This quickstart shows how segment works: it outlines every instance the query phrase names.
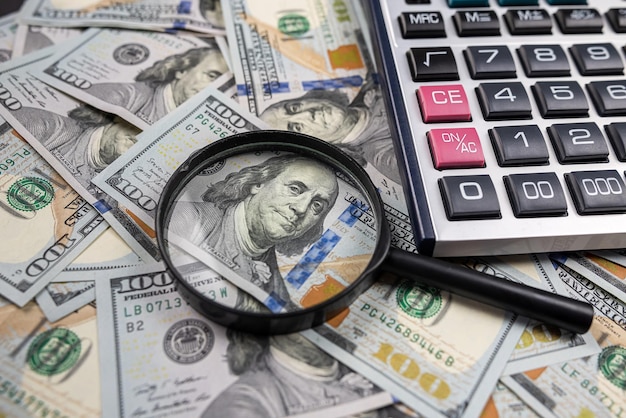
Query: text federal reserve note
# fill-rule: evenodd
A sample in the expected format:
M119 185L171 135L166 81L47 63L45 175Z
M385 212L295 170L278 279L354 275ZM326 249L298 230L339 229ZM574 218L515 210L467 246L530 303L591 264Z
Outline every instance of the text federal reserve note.
M166 412L180 417L255 416L281 417L316 412L326 417L345 416L378 408L393 403L390 396L297 334L269 336L244 334L212 323L191 309L177 292L171 277L165 272L146 271L142 274L97 282L98 319L103 379L108 382L102 393L104 416L154 416ZM213 294L217 300L226 304L236 296L217 276L211 284L208 276L197 282L207 296Z
M3 229L3 237L0 241L0 294L20 306L28 302L105 230L107 226L101 216L26 142L3 120L0 129L0 223Z
M38 25L72 27L93 27L97 26L118 27L158 31L173 30L189 30L212 34L224 34L224 25L220 0L191 0L182 2L178 0L26 0L21 12L22 21L29 24Z

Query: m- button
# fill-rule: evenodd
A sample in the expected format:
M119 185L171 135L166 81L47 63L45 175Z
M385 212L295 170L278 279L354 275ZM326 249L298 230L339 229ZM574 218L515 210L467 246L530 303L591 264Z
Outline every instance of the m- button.
M468 100L463 86L459 84L453 85L421 86L416 92L424 123L467 121L472 121Z

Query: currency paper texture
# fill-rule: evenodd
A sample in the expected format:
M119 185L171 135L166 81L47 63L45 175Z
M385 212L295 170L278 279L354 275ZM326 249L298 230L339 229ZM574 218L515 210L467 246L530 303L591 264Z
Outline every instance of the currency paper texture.
M70 44L64 44L62 49L45 63L38 77L61 91L103 111L117 115L141 129L146 129L218 78L230 70L225 57L226 46L224 38L203 38L187 35L178 35L115 29L91 29Z
M95 300L95 281L87 281L77 282L56 282L48 284L36 297L37 303L49 322L54 322L61 319Z
M216 325L193 311L176 291L171 277L164 272L146 272L142 274L97 282L98 319L103 379L109 383L102 387L103 416L128 417L142 415L156 416L166 413L182 417L251 416L282 417L314 412L325 417L346 416L378 408L393 403L390 396L319 349L298 334L267 336L245 334ZM231 291L216 281L200 286L207 295L213 292L217 301L227 303ZM210 282L205 276L204 283Z
M595 354L600 350L591 333L579 334L569 332L535 320L529 320L525 330L509 360L503 374L507 375L517 373L567 360ZM495 266L517 281L529 286L541 288L560 295L567 295L566 290L558 276L552 267L546 254L530 254L528 255L490 257L486 263L481 263L481 257L474 258L466 261L472 268L496 275L496 272L483 269L489 269L489 265Z
M344 89L348 99L356 96L372 68L371 57L351 1L281 0L254 2L243 0L225 2L225 20L227 28L227 35L233 50L233 71L238 82L238 92L246 108L255 114L261 114L271 106L288 99L298 98L308 91L318 90Z
M52 280L56 282L92 281L104 278L121 275L125 273L130 274L134 269L145 267L147 263L140 259L112 228L108 228L105 232L100 235L95 241L80 254L62 271Z
M191 0L182 2L177 0L25 0L19 17L26 23L37 25L74 27L93 27L97 26L118 27L159 31L172 30L189 30L212 34L223 34L224 26L220 0Z
M135 142L139 129L121 119L87 105L42 82L31 73L56 47L49 47L0 65L0 81L10 93L10 97L0 105L0 113L81 196L98 210L108 223L131 247L141 259L150 262L160 261L160 253L154 241L152 229L139 224L133 218L133 214L112 200L90 182L93 177L116 158L128 150Z
M550 258L554 261L576 271L622 301L626 303L626 267L588 252L583 253L554 253L550 254Z
M0 220L3 236L0 252L0 293L17 305L22 306L27 303L106 229L106 224L100 215L71 187L67 184L49 164L3 120L0 129Z
M525 320L520 322L513 315L428 286L421 285L411 279L388 275L382 278L366 291L340 316L319 327L302 333L327 352L376 383L413 409L428 417L465 416L477 416L486 404L516 343L524 330Z
M359 17L362 12L360 2L315 0L257 2L237 0L229 2L224 12L232 58L232 65L238 87L239 101L247 110L256 115L274 129L305 133L329 142L342 149L361 164L377 187L385 204L391 212L407 214L397 161L381 88L363 31Z
M15 34L15 39L13 47L12 58L16 58L47 47L65 42L78 36L83 32L83 29L75 28L68 28L41 26L38 26L19 24Z
M602 350L594 355L576 359L502 378L503 382L530 406L542 416L547 417L577 416L622 417L626 412L626 375L625 371L626 357L626 304L606 292L595 283L566 266L556 264L556 268L559 276L565 284L570 296L593 303L594 309L594 318L590 330Z
M0 63L10 60L12 57L16 34L18 27L15 19L17 14L13 13L0 18Z
M0 410L5 417L101 417L101 403L99 394L100 380L98 357L99 349L96 324L96 310L89 305L59 321L50 324L35 303L31 302L21 309L11 305L0 306L0 402Z
M139 219L151 226L154 222L156 207L164 187L175 170L194 152L215 141L237 133L263 129L267 129L267 125L254 116L240 109L239 105L211 86L210 86L138 136L138 144L107 167L93 179L93 183L103 191L136 214Z

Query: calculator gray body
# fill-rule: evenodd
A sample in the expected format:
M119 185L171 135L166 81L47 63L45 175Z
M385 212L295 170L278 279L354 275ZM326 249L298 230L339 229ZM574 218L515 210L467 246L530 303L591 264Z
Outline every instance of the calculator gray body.
M615 0L589 1L588 5L551 5L545 0L540 0L538 6L500 6L496 0L489 0L489 7L450 8L445 0L431 0L430 4L409 4L399 1L368 0L367 5L381 80L386 97L390 123L418 248L421 253L441 256L494 255L626 247L626 210L625 163L621 161L605 127L626 121L626 78L618 68L605 75L592 65L610 60L613 66L626 63L626 34L616 32L605 14L611 9L626 8L626 2ZM513 35L506 15L512 9L542 10L551 22L551 34ZM595 9L600 17L601 33L564 33L556 19L557 14L588 20L589 13L566 14L569 9ZM433 156L438 144L454 143L470 155L480 144L483 159L469 168L455 166L455 155L450 168ZM498 148L498 137L501 132L507 145L514 136L526 149L537 150L537 142L529 142L527 135L539 130L545 142L538 159L520 163L506 155L510 147ZM408 22L419 25L440 21L446 36L405 38L399 17L404 13L424 14ZM439 121L437 104L455 103L459 84L463 89L471 120ZM502 47L508 49L513 59L515 75L503 73L491 78L487 64L496 61L495 51ZM451 52L454 58L459 79L446 74L443 67L441 81L428 70L439 59L448 59ZM486 197L498 199L498 214L487 208L485 217L475 216L471 204ZM549 49L554 45L561 46L570 75L562 75L562 68L550 73L549 65L559 51ZM507 87L507 82L525 90L528 101L518 105L516 90ZM471 23L489 22L485 35L475 36ZM471 29L459 36L459 13ZM587 111L579 102L568 107L569 100L580 99L580 93L587 103ZM486 177L492 182L492 190L475 181ZM507 128L533 126L532 131L516 130L507 133ZM573 54L583 53L578 58L587 66L580 70ZM477 137L468 141L463 134L474 130ZM523 34L524 15L531 20L534 13L521 13ZM590 83L601 97L593 99ZM471 64L470 46L478 60ZM538 61L539 71L532 73L534 61ZM498 25L500 35L494 35L494 22ZM593 155L587 160L584 155L588 149ZM523 63L523 55L529 55L530 62ZM425 112L432 118L425 122ZM607 43L615 49L603 48ZM413 48L419 51L407 55Z

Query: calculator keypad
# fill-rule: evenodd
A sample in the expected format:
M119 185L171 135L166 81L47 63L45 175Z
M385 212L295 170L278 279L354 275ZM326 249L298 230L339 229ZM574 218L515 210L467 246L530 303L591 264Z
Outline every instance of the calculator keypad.
M390 54L397 73L386 76L397 77L385 86L393 90L392 99L403 101L399 112L400 152L406 162L407 176L421 179L419 188L409 190L409 206L419 199L428 201L429 213L411 213L421 223L425 241L434 241L433 248L423 247L422 252L445 256L519 253L600 248L626 248L626 82L624 64L626 57L626 2L619 0L415 0L402 2L379 2L389 37Z

